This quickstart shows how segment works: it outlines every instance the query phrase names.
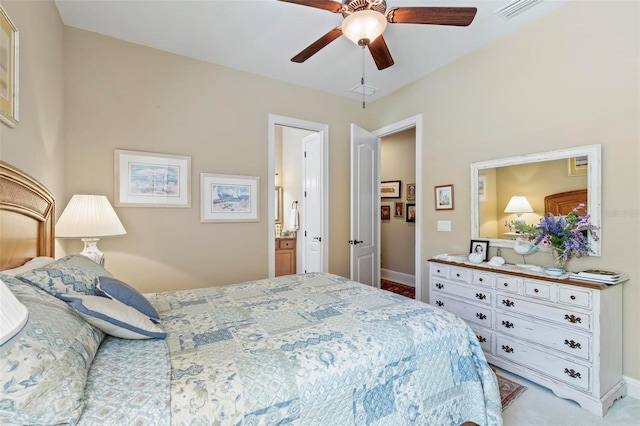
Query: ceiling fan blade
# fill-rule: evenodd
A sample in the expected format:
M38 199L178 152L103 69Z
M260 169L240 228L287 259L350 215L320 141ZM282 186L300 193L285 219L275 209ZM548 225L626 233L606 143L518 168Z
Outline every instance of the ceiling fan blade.
M393 65L394 63L389 50L385 41L382 35L381 35L368 45L369 49L378 69L381 70L385 69Z
M328 32L292 58L291 60L292 62L301 63L308 59L320 50L336 39L342 35L342 31L340 27L336 27Z
M328 0L279 0L282 1L300 5L321 9L329 11L336 13L340 13L342 11L343 5L334 1Z
M472 22L476 14L477 9L473 7L401 7L388 11L387 16L388 22L393 23L426 24L440 25L467 26Z

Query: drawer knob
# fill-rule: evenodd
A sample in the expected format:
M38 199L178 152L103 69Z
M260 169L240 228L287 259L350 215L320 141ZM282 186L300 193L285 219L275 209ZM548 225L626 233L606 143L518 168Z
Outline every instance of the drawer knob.
M581 318L579 317L574 316L573 314L571 315L565 314L564 317L564 319L572 323L581 323Z
M438 300L437 302L436 300L436 305L440 307L444 306L444 303L443 302Z
M565 339L563 343L573 349L581 349L581 344L576 342L572 340L568 341L570 340Z
M488 317L484 314L480 313L476 313L476 317L482 320L486 319Z
M503 326L507 328L514 328L514 324L508 321L503 320L502 323ZM565 341L566 343L566 340Z
M476 335L477 338L479 342L483 343L486 342L486 338L485 338L482 336Z
M534 293L539 293L539 289L535 288L534 291Z
M512 307L514 306L514 302L507 299L503 299L502 302L502 304L508 307Z
M436 283L436 288L441 289L445 288L444 287L444 285L440 283Z
M441 273L441 270L437 269L437 273Z
M565 368L564 371L564 373L573 378L581 378L581 374L572 369L569 369Z
M571 295L570 298L571 300L575 300L576 298L576 296L575 295Z
M503 285L504 287L508 287L510 285L506 282L504 282Z
M484 300L486 299L486 295L481 293L476 293L475 297L479 299L480 300Z
M455 276L460 277L460 274L458 273L455 274L457 275Z
M507 345L502 345L502 350L507 353L512 353L514 352L513 348L512 348Z
M483 278L480 277L479 280L479 282L483 282Z

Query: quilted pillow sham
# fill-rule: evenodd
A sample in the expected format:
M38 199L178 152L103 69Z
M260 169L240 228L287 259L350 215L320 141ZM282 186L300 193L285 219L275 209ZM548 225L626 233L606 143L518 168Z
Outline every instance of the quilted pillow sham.
M103 297L97 296L57 295L63 300L71 303L71 305L85 321L98 328L110 335L126 339L139 339L158 338L162 339L166 337L166 333L146 316L137 310L118 301Z
M76 424L84 408L84 390L89 369L104 335L101 331L96 329L84 321L66 304L40 289L27 284L7 275L1 275L2 279L14 295L29 310L29 319L22 333L0 349L0 424L58 424L63 423Z
M159 316L156 310L152 305L139 291L125 283L115 278L101 276L96 279L96 295L110 298L118 301L137 310L150 318L158 319Z
M107 270L87 257L75 254L67 256L45 266L15 276L21 280L39 287L53 295L62 294L82 294L95 295L95 281L98 276L112 276Z

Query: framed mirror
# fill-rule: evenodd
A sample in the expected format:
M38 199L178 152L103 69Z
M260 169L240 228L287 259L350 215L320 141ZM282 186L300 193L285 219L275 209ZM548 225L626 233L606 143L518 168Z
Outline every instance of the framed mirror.
M283 218L283 190L281 186L275 186L275 224L282 224Z
M516 236L504 223L514 221L519 218L529 224L538 224L541 218L551 210L555 214L565 214L581 202L585 202L585 208L579 214L590 213L592 225L601 226L601 144L592 145L472 163L471 168L471 239L490 240L490 246L513 248ZM600 228L598 241L591 239L592 256L600 256L600 241L603 235ZM522 208L513 203L517 200L522 201L523 196L529 204Z

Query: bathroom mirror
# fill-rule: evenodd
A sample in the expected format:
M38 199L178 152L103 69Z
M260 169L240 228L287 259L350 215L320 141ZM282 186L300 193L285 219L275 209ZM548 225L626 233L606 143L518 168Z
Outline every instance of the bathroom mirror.
M283 224L283 188L280 186L275 186L275 224Z
M570 198L571 205L562 207L564 211L573 208L579 201L575 194L586 199L586 207L578 213L589 212L592 225L601 226L601 144L552 151L472 163L471 168L471 238L490 240L490 246L513 248L516 236L504 223L517 220L519 214L527 224L538 224L541 218L553 204L556 199L564 200ZM525 196L531 208L514 209L524 211L516 213L512 208L507 209L507 205L513 196ZM591 239L592 256L600 256L600 241L603 235L600 228L598 241Z

